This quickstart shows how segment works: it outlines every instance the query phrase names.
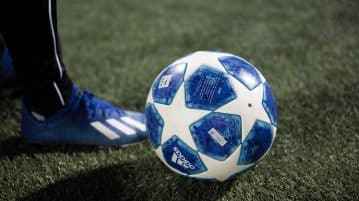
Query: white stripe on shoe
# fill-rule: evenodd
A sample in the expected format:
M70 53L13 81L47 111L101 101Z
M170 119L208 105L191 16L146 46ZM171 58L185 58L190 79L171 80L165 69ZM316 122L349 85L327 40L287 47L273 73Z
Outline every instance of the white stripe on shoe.
M113 140L120 138L120 136L112 130L109 128L105 126L105 125L98 121L94 122L91 122L90 125L96 129L98 131L107 137L108 139Z
M146 127L144 123L143 125L143 123L133 119L129 117L121 117L121 121L122 120L128 124L144 132L145 130L146 132Z
M136 134L136 131L122 123L115 119L107 119L106 121L112 126L119 130L125 134L128 135L132 135Z

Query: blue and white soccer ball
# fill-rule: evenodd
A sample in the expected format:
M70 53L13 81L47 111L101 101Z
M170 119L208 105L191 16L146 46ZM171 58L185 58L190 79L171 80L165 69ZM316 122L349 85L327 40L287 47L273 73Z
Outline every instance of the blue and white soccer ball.
M277 114L275 101L269 85L259 71L247 61L237 56L227 53L200 51L186 56L177 60L164 69L155 80L150 90L147 100L145 112L149 134L149 140L156 154L170 169L179 174L193 178L223 181L254 166L268 153L275 137L277 125Z

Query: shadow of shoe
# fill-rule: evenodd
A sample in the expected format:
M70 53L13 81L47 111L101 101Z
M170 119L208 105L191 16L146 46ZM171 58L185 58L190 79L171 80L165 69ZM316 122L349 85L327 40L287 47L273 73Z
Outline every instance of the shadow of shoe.
M34 200L38 201L45 200L65 200L69 201L76 200L132 200L172 200L176 197L176 200L194 200L198 201L203 200L209 201L213 200L217 200L232 187L232 181L221 183L209 183L201 181L195 181L178 175L171 172L160 163L158 159L154 157L150 157L134 161L127 162L80 174L75 177L65 179L49 185L48 186L33 193L22 199L28 201ZM145 178L141 178L135 175L139 173L147 176ZM168 183L172 185L163 185Z

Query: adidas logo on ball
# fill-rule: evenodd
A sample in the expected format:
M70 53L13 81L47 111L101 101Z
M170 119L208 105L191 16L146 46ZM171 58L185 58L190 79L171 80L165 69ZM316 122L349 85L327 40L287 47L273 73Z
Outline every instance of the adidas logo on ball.
M187 169L189 168L191 169L195 169L195 168L183 155L178 149L177 147L174 147L173 150L174 151L172 156L171 159L172 162L177 164Z

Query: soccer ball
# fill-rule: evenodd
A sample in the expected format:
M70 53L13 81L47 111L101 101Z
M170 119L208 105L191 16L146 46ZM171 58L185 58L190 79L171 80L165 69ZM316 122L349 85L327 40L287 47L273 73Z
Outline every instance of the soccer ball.
M147 121L146 125L149 132L149 141L158 157L173 171L182 175L197 179L224 181L256 165L268 153L275 137L277 125L277 114L275 101L269 85L259 71L247 61L237 56L227 53L204 51L198 51L177 60L164 69L155 80L148 95L145 111Z

